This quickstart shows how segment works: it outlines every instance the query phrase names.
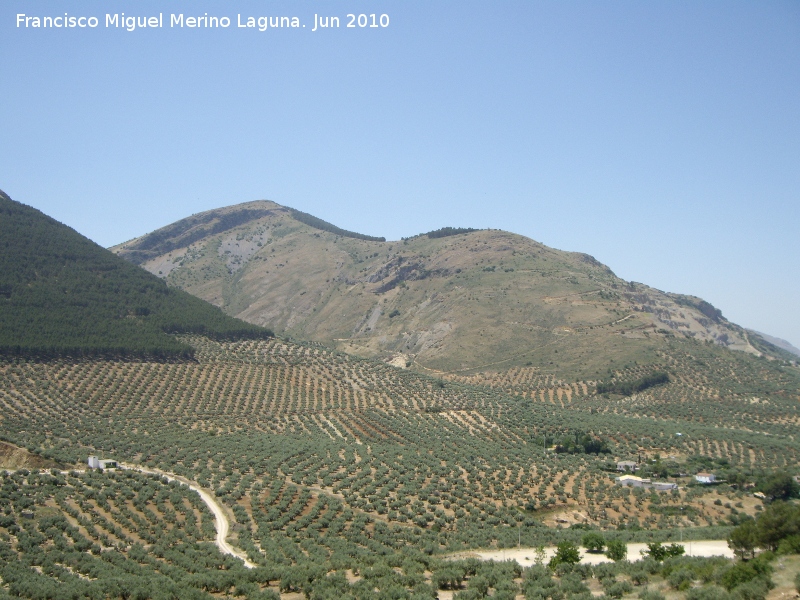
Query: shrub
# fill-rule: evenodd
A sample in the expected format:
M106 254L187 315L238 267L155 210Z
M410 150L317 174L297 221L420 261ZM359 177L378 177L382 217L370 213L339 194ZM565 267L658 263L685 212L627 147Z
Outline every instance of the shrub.
M443 228L426 233L427 237L432 239L445 237L473 232L479 230L472 228L448 227L441 227Z
M642 569L643 570L637 570L632 572L630 576L631 576L631 580L636 586L647 584L649 580L649 576L646 571Z
M691 569L682 568L674 571L668 576L667 580L670 586L677 590L684 591L690 587L695 578L694 574Z
M772 587L774 586L771 581L759 577L737 587L731 595L738 600L764 600Z
M605 590L606 595L612 598L620 598L625 595L633 591L633 586L629 582L625 581L620 581L610 584Z
M689 590L686 596L686 600L730 600L731 596L722 588L715 586L703 586L705 587L700 587Z
M666 558L679 557L685 554L685 547L682 545L673 543L666 547L665 546Z
M777 552L779 554L800 554L800 535L792 535L781 540L778 545Z
M596 389L598 394L610 393L614 393L626 396L639 392L658 385L664 384L669 382L669 377L667 373L661 372L650 374L631 382L599 382Z
M577 573L571 573L561 578L561 590L571 598L578 594L589 592L589 588L584 584L579 574Z
M748 562L739 562L723 572L719 578L721 585L730 591L757 578L768 580L773 570L768 561L770 557L762 555L757 558Z

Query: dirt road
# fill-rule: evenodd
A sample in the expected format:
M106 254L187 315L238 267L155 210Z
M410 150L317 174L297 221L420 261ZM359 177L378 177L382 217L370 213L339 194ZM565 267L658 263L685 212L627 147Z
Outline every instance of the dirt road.
M213 496L201 488L195 483L177 475L159 470L123 463L119 463L122 468L162 476L171 481L177 481L187 486L198 494L214 515L216 527L216 538L215 543L221 552L242 560L246 568L254 568L257 566L247 559L245 554L231 546L226 540L230 527L229 521L222 507Z

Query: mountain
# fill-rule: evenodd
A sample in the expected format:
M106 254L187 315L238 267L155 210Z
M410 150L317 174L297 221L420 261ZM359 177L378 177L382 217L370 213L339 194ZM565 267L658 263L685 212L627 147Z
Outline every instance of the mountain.
M666 338L690 339L760 355L744 329L728 321L717 308L699 298L664 292L616 277L609 268L586 254L556 250L525 237L503 231L448 228L393 242L349 232L299 211L266 201L257 201L200 213L115 247L112 251L166 280L171 285L217 305L228 314L299 339L315 340L348 352L430 372L462 374L522 366L536 367L561 375L593 376L612 368L655 360Z
M190 357L194 349L167 333L201 333L220 339L269 337L269 331L225 315L217 308L178 289L169 288L162 280L123 260L71 229L37 210L14 201L0 191L0 341L0 354L87 354L146 355L168 357Z
M797 348L788 341L760 332L753 330L748 330L748 333L759 338L776 349L778 349L796 357L800 356L800 349Z

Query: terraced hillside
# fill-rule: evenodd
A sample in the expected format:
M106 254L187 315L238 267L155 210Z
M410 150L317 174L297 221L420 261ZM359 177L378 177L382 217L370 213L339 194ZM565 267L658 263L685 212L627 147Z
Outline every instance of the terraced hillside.
M0 430L6 440L24 446L44 460L81 463L92 453L175 472L214 492L235 519L232 541L261 569L249 574L204 542L212 535L207 513L188 490L133 474L38 475L6 477L8 493L25 496L0 526L0 543L8 561L2 580L46 588L55 577L81 589L103 589L119 576L129 585L158 585L164 574L185 598L247 589L251 597L298 591L320 598L331 589L365 599L394 588L396 597L434 597L436 587L448 588L448 566L434 557L442 551L495 546L535 545L580 538L583 531L566 525L602 529L608 535L642 541L670 538L680 526L686 539L724 536L745 515L757 513L761 503L742 489L774 471L796 472L800 451L792 425L798 416L794 370L740 353L726 365L712 346L694 342L695 355L673 353L683 375L646 391L663 399L652 411L639 397L585 395L594 382L562 384L549 378L525 378L521 369L510 379L509 394L489 385L437 379L324 348L277 339L223 343L191 335L180 340L194 348L195 361L7 360L0 363ZM697 470L711 470L739 487L691 487L658 493L615 486L614 460L647 458L643 473L687 485ZM707 384L710 369L733 369L735 376L724 390ZM572 396L517 392L524 380L541 389L572 389ZM613 373L621 382L646 372L644 368ZM519 573L501 579L517 590ZM719 412L724 401L742 410ZM27 522L20 513L33 507L34 518ZM44 534L57 540L53 548L42 540Z
M569 381L535 367L519 367L499 372L481 373L471 376L445 375L446 380L468 384L485 386L519 397L560 406L592 411L597 414L614 414L657 419L665 423L674 423L675 431L680 431L679 424L687 421L732 429L784 435L791 439L795 439L800 423L800 391L797 369L781 368L766 359L755 359L742 353L722 352L705 344L688 344L678 341L670 341L658 353L659 361L646 365L630 366L604 373L600 379ZM662 373L668 377L669 384L652 386L634 393L598 393L598 381L612 387L617 384L632 383L655 373Z
M176 286L223 308L226 313L296 338L317 341L345 351L434 374L445 372L464 375L530 365L554 373L560 378L597 378L602 372L629 364L658 362L663 343L675 336L757 354L766 352L787 361L796 358L726 320L716 308L698 298L661 292L642 284L623 281L589 255L554 250L525 237L502 231L452 229L392 242L344 231L303 213L266 201L241 204L196 215L111 249Z
M636 399L585 397L557 403L548 396L506 396L486 387L431 378L319 347L277 340L223 343L195 337L182 339L195 347L198 362L177 363L84 361L80 362L4 362L0 370L3 435L49 458L78 461L94 451L172 471L199 482L229 502L248 533L242 540L256 560L277 537L305 536L317 519L347 513L346 523L361 517L371 527L380 522L437 548L488 545L516 534L507 527L523 523L531 536L539 530L537 523L558 517L606 528L637 522L648 528L729 523L730 512L686 493L655 497L637 495L615 486L608 470L612 458L662 457L667 477L686 464L731 469L754 481L757 469L797 469L798 446L792 424L797 420L797 400L763 388L761 402L732 398L732 404L757 417L744 425L744 413L705 419L720 407L717 397L648 408ZM546 450L577 436L585 434L607 446L609 454ZM665 397L692 388L676 380L657 392ZM738 373L750 386L759 385L759 371ZM791 372L764 362L774 376L791 377ZM692 510L664 510L667 505ZM700 383L704 370L694 371Z

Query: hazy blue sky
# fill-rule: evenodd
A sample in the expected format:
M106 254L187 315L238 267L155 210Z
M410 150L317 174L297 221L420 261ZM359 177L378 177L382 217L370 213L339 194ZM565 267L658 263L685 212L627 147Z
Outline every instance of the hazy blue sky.
M16 199L45 211L106 247L203 210L264 197L311 213L345 228L394 239L449 225L499 228L523 234L557 248L591 253L625 279L706 298L734 322L800 343L800 2L570 2L370 1L218 2L142 1L116 2L4 0L0 6L0 187ZM17 29L16 14L58 15L99 17L97 29ZM230 16L228 29L177 29L168 27L169 13ZM144 16L165 13L163 29L105 29L105 13ZM237 16L297 16L306 28L250 30L236 28ZM389 28L346 29L346 13L389 14ZM340 16L342 28L312 32L314 14Z

